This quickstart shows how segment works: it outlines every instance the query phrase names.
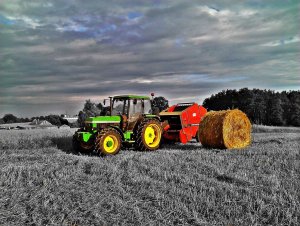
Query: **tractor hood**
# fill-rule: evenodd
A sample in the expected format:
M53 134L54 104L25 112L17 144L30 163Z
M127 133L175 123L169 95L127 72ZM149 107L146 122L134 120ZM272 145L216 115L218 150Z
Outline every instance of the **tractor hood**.
M98 116L94 117L90 117L85 120L85 123L94 123L92 124L97 123L119 123L121 120L121 116Z

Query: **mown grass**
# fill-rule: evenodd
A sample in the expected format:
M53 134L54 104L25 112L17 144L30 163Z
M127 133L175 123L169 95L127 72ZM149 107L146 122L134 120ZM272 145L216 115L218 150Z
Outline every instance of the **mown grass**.
M0 177L0 225L150 225L298 225L300 218L300 133L254 133L252 146L246 149L229 151L203 148L200 144L192 143L185 145L178 144L165 147L156 152L148 153L129 150L121 151L119 155L103 158L93 155L76 155L71 152L71 137L75 130L55 130L16 131L0 131Z
M257 125L253 125L252 127L252 131L255 133L300 133L300 127L287 127L273 126Z

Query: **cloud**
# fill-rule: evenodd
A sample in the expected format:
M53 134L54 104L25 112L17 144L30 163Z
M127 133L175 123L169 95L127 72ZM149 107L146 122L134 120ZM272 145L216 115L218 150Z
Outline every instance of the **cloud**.
M0 6L0 99L0 115L9 112L27 115L47 114L50 110L59 113L69 109L75 113L79 110L84 100L90 98L97 101L106 96L122 93L132 93L147 94L151 92L166 96L173 101L201 101L213 93L229 88L255 87L280 90L285 89L294 89L299 82L300 65L298 61L300 53L299 40L299 1L248 2L233 1L155 1L126 1L120 0L104 1L92 0L87 3L79 0L65 1L60 0L38 1L5 0Z
M23 25L22 24L26 27L32 28L35 29L43 25L38 19L34 19L27 16L7 16L7 19L13 24L19 24Z
M295 37L292 37L285 39L278 40L270 42L268 42L261 45L263 46L273 47L278 46L285 45L287 44L300 42L300 38L297 36L293 36Z

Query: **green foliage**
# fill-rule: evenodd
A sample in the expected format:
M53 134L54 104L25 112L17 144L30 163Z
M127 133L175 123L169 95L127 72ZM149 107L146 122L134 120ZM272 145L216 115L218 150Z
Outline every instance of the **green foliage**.
M54 129L48 130L14 131L0 131L0 151L1 199L0 212L3 213L0 218L0 225L298 225L300 216L299 209L300 204L299 189L300 185L298 164L300 146L299 141L300 133L253 134L253 145L246 149L226 151L202 148L200 144L193 143L185 145L171 145L154 152L143 152L123 151L117 156L104 158L94 155L70 155L73 130Z
M290 91L288 92L284 91L279 93L269 90L252 89L244 88L239 90L224 90L204 100L203 105L205 107L209 110L222 110L238 108L246 113L252 122L252 123L268 125L295 125L293 126L299 125L298 108L296 105L300 105L300 91Z

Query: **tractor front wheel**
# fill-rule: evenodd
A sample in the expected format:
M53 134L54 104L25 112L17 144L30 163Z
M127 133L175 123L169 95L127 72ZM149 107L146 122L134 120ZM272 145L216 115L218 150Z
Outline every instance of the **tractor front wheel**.
M78 140L76 134L74 134L73 137L72 142L73 152L76 153L87 153L91 152L94 148L94 146L93 142L87 142L89 143L82 142Z
M138 127L135 135L136 137L135 145L135 149L142 151L153 151L158 149L159 148L162 134L162 128L159 121L155 119L147 119L143 121L142 121Z
M106 128L101 131L96 138L95 149L99 154L104 155L115 155L120 151L121 145L121 136L119 133L119 132L112 128Z

